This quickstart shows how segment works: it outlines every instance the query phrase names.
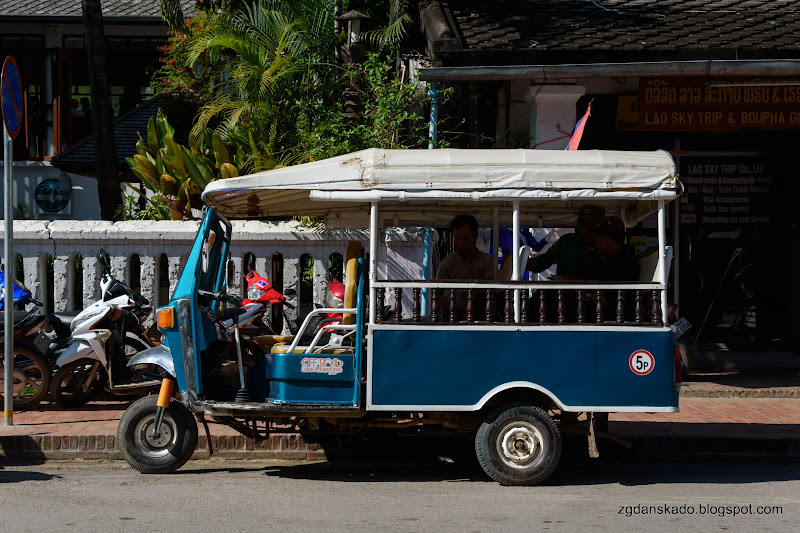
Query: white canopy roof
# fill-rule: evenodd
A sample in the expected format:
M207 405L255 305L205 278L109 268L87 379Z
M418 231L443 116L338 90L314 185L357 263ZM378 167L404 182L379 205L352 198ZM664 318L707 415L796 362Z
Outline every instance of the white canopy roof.
M608 214L618 214L630 225L655 209L658 200L671 201L681 192L672 157L666 152L504 150L392 150L370 149L333 158L210 183L203 193L204 201L231 218L255 218L284 215L325 216L327 226L368 226L369 203L377 200L383 226L446 225L455 214L473 213L482 225L491 223L495 207L501 216L510 215L512 201L520 201L523 224L530 226L567 225L574 221L577 209L586 202L605 206Z

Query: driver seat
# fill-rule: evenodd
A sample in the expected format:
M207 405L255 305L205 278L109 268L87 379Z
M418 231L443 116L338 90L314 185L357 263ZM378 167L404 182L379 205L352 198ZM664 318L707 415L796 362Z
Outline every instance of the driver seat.
M352 308L356 307L357 298L358 258L359 252L362 246L359 241L350 241L347 246L344 259L345 263L345 277L344 281L345 289L343 304L345 308ZM351 354L355 351L353 347L326 347L323 345L319 345L314 349L314 353L333 354ZM288 353L293 337L285 343L273 344L270 353ZM355 314L351 313L343 313L342 324L347 325L351 325L355 324ZM293 353L308 353L310 346L297 346Z

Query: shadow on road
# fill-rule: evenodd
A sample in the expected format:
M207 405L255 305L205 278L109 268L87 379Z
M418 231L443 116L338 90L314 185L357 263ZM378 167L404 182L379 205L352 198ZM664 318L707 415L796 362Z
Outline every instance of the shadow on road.
M287 463L265 466L258 464L251 468L239 462L234 468L211 465L193 469L191 463L172 475L246 472L259 473L269 477L354 483L423 482L492 482L483 472L475 458L471 441L447 441L447 446L443 446L441 441L408 443L374 449L352 447L330 453L329 460L311 464L295 464ZM559 467L543 486L556 486L606 485L641 486L660 484L741 484L796 480L800 479L800 467L794 459L751 457L744 461L741 456L683 457L661 462L634 462L633 454L607 448L600 459L592 460L587 457L585 445L570 440L565 447Z

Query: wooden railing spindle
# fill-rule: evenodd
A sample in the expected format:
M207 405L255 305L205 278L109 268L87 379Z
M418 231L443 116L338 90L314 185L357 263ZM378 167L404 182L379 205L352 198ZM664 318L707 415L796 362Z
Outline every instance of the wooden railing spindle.
M394 290L395 297L394 308L394 322L397 323L401 322L402 306L402 288L397 286Z
M376 322L381 322L382 313L385 305L385 288L381 287L382 288L377 288L376 295Z
M616 319L617 323L624 323L624 292L622 289L618 289L617 294Z
M545 324L547 319L546 314L546 306L545 291L542 287L539 290L539 324Z
M642 290L636 290L635 311L635 321L638 325L643 323L643 301Z
M439 289L435 288L431 288L431 297L432 299L431 304L431 308L432 322L434 323L438 322L438 314L439 308L438 293Z
M527 289L523 289L525 290L520 291L521 303L521 320L522 324L526 324L528 321L528 311L529 299L530 295Z
M467 289L466 319L467 324L473 322L474 295L474 291L472 287Z
M456 295L456 289L450 289L449 292L450 296L449 301L449 317L448 319L450 323L457 323L456 308L456 303L455 299Z
M584 306L584 290L580 288L577 292L577 323L581 324L585 323Z
M565 324L565 305L563 295L563 290L558 288L557 295L557 306L558 324Z
M505 323L512 323L512 311L513 307L511 295L511 289L506 289L505 294L504 317Z
M486 289L485 315L486 322L489 323L493 322L492 303L493 303L492 298L492 293L491 289Z
M418 323L421 321L421 300L420 296L421 290L419 287L413 287L412 292L413 297L412 318L413 322Z
M661 315L660 300L659 295L660 291L656 290L652 290L652 319L651 321L653 325L661 325Z
M596 318L595 322L598 324L604 324L604 315L603 292L599 288L596 292L596 304L595 308L596 312Z

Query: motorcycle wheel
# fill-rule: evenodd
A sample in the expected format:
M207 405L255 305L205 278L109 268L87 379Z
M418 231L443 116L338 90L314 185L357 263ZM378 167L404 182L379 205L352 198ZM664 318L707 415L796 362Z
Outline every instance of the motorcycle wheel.
M59 405L66 408L77 407L84 405L93 399L103 390L107 383L107 374L101 363L94 359L85 358L74 361L61 367L54 375L51 388L51 399ZM91 377L91 383L86 384Z
M190 411L181 403L173 398L164 413L159 436L154 436L153 429L157 408L157 395L150 395L136 401L127 408L120 421L116 437L117 446L130 466L144 474L173 472L185 464L194 452L198 441L198 429L196 420Z
M12 390L13 394L13 408L20 410L29 409L37 405L46 398L50 388L51 368L46 358L30 349L19 346L14 346L12 355L14 362L12 374L13 378ZM4 363L4 357L0 356L0 401L3 401L5 368Z

